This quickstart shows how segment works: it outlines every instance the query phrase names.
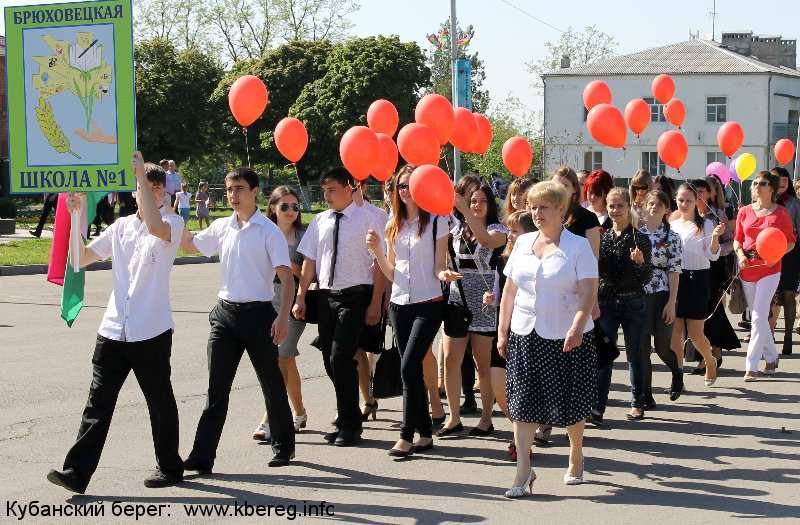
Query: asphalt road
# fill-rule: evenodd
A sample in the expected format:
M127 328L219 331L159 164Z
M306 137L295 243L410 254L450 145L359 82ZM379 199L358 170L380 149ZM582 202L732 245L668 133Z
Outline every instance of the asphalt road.
M434 451L396 462L386 452L399 436L400 398L380 402L378 420L366 423L363 443L359 448L335 448L321 440L335 411L332 387L324 373L319 352L309 345L315 331L312 327L304 334L299 362L310 426L298 436L297 459L289 468L267 469L270 447L257 444L249 437L263 411L263 400L249 360L243 359L231 396L230 408L212 478L189 476L182 485L166 489L144 489L142 480L155 464L146 405L132 375L121 392L101 462L85 496L73 496L44 480L48 469L61 466L65 453L75 437L89 385L94 336L110 290L110 271L96 271L87 276L87 305L74 326L68 329L59 317L60 290L39 275L0 278L0 453L1 521L19 521L22 509L28 510L22 522L145 523L200 523L285 521L296 508L295 522L336 520L349 523L579 523L736 523L771 520L800 523L800 363L796 355L782 360L778 376L753 383L743 383L744 350L726 353L718 384L707 389L699 376L687 376L687 394L672 404L660 390L670 383L665 367L657 365L654 379L659 407L640 422L627 422L628 379L624 357L616 362L606 429L586 430L586 485L563 486L561 479L567 464L567 437L556 429L552 446L537 449L534 462L538 474L533 497L513 502L502 495L514 478L514 468L504 451L511 436L511 424L497 416L492 437L437 440ZM172 356L173 386L178 401L182 455L188 453L205 399L207 315L216 298L218 264L175 266L171 291L176 327ZM103 513L103 517L44 517L52 511L70 514L74 511ZM229 516L191 517L200 510L226 512ZM323 517L299 516L313 504ZM138 520L127 514L145 512ZM469 427L478 419L465 417Z

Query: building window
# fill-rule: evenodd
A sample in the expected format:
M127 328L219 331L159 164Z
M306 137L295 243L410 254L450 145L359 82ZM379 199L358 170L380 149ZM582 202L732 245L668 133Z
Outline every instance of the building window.
M706 108L706 118L707 122L727 122L727 97L707 97Z
M719 162L723 164L727 165L728 159L722 152L716 151L711 152L706 152L706 165L710 164L714 162Z
M641 168L649 171L651 175L666 175L666 165L659 157L657 152L648 152L646 151L641 153Z
M584 169L591 172L592 171L602 169L602 151L589 151L585 153L584 160Z
M651 115L651 122L666 122L666 118L664 114L664 108L663 104L658 103L653 97L644 97L644 100L650 105Z

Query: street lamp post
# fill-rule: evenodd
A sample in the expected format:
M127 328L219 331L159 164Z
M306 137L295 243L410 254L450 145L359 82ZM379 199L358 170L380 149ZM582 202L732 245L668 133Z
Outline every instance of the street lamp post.
M454 108L459 107L458 92L458 73L457 68L458 52L457 54L458 47L456 7L456 0L451 0L450 31L451 63L452 91L452 103ZM460 153L458 149L453 146L453 178L456 183L461 176Z

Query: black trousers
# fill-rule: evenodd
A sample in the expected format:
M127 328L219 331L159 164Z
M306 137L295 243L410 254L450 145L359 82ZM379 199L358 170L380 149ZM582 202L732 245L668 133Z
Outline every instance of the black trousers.
M270 302L233 303L219 301L209 315L210 331L207 347L209 381L206 404L199 421L192 451L189 458L209 467L213 466L217 449L227 415L230 392L242 355L246 349L254 368L264 396L272 438L272 448L277 453L292 454L295 449L295 439L293 423L284 382L278 366L278 349L269 333L277 313Z
M646 315L643 327L642 340L640 347L640 356L643 378L643 389L646 400L653 400L652 385L651 336L653 337L655 352L674 375L680 373L677 356L671 349L671 342L672 324L665 324L662 315L663 310L669 298L669 292L657 292L657 293L645 295Z
M129 373L133 371L143 393L148 407L157 462L160 470L182 477L183 465L178 453L179 428L177 407L170 379L171 371L170 362L172 338L172 329L153 338L137 342L125 342L108 339L98 334L93 359L93 377L76 442L69 451L64 462L64 468L74 468L87 484L97 467L108 432L119 392Z
M420 437L427 438L432 437L432 423L428 406L428 397L423 374L423 361L441 325L444 302L427 302L405 305L390 304L389 313L401 356L401 375L403 383L403 422L401 430L401 438L409 442L413 440L415 431L419 431Z
M56 193L49 193L44 198L44 202L42 212L40 216L39 221L35 230L37 235L41 235L41 233L52 211L56 209L58 194Z
M342 431L360 433L362 427L361 414L358 404L358 383L357 364L354 359L361 333L364 327L364 316L371 299L372 287L365 285L348 288L339 292L332 292L325 294L325 300L320 308L318 327L320 348L323 354L325 369L335 388L338 415L336 426Z

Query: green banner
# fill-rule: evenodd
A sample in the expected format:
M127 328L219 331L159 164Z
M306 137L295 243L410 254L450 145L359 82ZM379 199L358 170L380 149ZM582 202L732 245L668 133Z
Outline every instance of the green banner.
M22 194L73 191L85 192L135 190L135 177L131 170L131 157L136 145L132 23L132 0L101 0L75 3L5 7L11 193Z

